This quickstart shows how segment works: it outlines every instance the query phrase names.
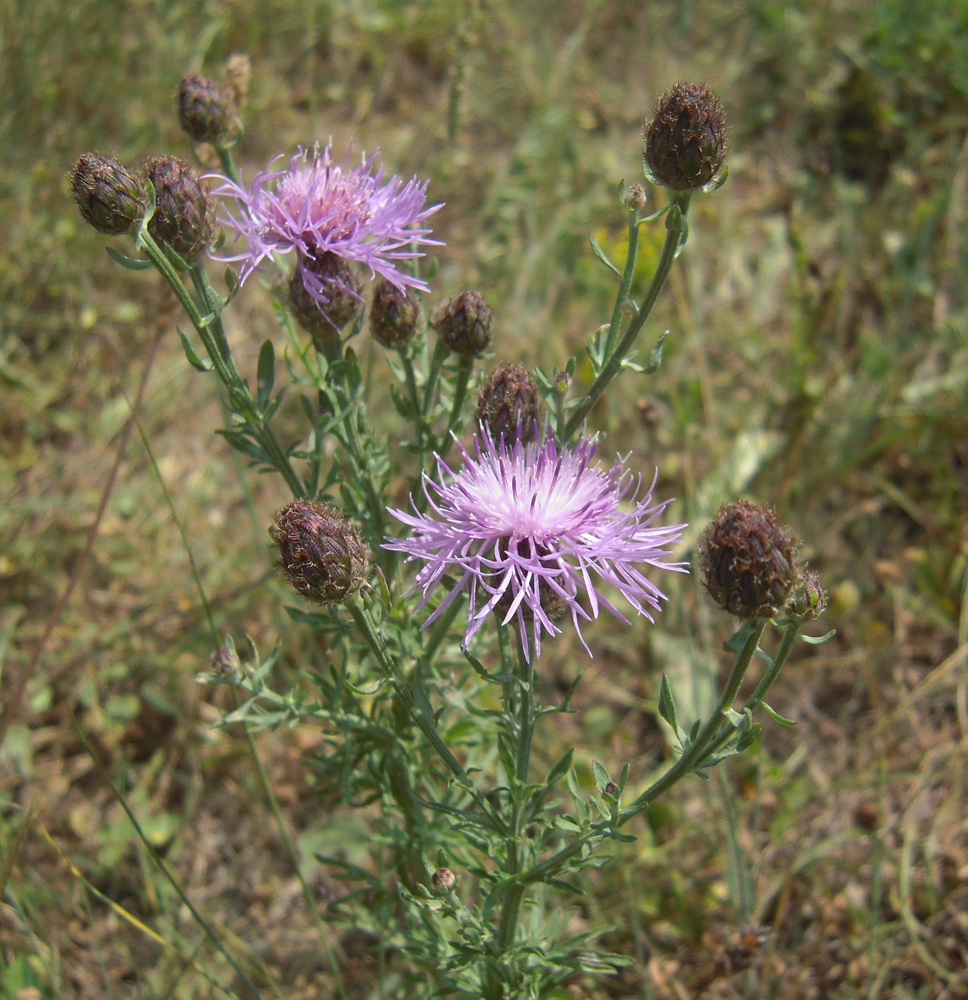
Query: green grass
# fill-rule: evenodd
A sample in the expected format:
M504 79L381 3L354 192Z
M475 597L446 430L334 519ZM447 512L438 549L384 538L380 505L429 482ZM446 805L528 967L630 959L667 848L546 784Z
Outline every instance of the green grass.
M396 171L430 177L441 249L434 301L465 286L481 287L496 308L496 358L554 367L606 318L613 286L587 246L589 232L617 253L623 236L617 183L640 180L641 121L659 93L680 78L704 79L722 97L731 126L731 177L722 190L694 201L690 239L645 335L672 331L658 377L626 376L590 418L644 471L660 465L663 486L696 527L737 491L771 504L798 532L833 598L824 622L838 637L792 661L770 700L797 728L774 728L717 783L686 782L595 877L575 920L615 924L607 944L635 962L589 995L768 997L958 997L967 989L965 763L968 608L968 302L964 293L968 6L950 3L926 17L901 4L821 5L802 15L780 5L560 3L549 16L530 4L424 2L56 4L9 4L2 33L0 144L0 709L25 677L26 695L0 750L0 997L197 997L250 994L152 861L156 850L234 960L266 997L375 996L379 974L366 939L327 929L342 966L337 987L240 732L211 728L228 703L193 681L215 648L173 513L183 526L219 632L250 635L264 654L280 641L286 677L312 652L310 639L290 630L264 531L285 490L240 469L213 429L221 419L211 381L187 369L173 328L178 318L156 279L119 270L73 210L63 178L77 153L96 148L135 162L162 151L190 155L172 111L180 74L246 50L255 67L239 158L248 176L273 154L319 138L381 151ZM673 602L656 627L595 624L592 662L564 635L542 669L550 686L588 670L566 726L543 735L542 760L576 744L580 763L630 761L639 784L668 754L653 709L658 671L675 671L701 706L729 627L691 579L672 581ZM305 763L321 748L314 732L260 733L257 746L289 831L306 853L353 838L356 822ZM253 286L229 321L240 364L253 379L259 342L275 330ZM140 433L122 434L150 360L139 418L173 502L167 508ZM124 454L89 556L81 558L120 445ZM309 862L305 868L322 910L341 888ZM136 837L93 757L133 810L151 849ZM744 952L743 926L762 926L769 940ZM662 237L643 233L643 268L655 261ZM701 653L684 663L681 637L698 640Z

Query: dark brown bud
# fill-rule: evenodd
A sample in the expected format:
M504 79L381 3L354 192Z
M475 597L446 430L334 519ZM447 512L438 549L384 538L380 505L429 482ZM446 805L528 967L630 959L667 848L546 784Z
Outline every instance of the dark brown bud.
M615 796L619 793L619 786L615 783L609 780L605 785L603 791L604 795Z
M148 200L147 188L142 178L133 176L118 159L93 152L82 153L74 164L69 175L71 192L84 219L99 232L116 235L132 232L138 227L147 210Z
M698 543L699 563L705 585L718 605L731 614L748 619L771 617L784 607L799 572L796 555L798 543L794 535L784 528L770 510L747 501L736 501L722 507L713 522L703 531Z
M166 155L149 159L144 166L144 172L155 188L156 210L148 224L149 233L156 239L184 257L192 257L210 245L215 235L214 217L212 203L195 170L180 158Z
M446 346L452 351L464 357L473 358L486 350L490 342L493 319L493 311L481 295L473 291L463 291L437 307L430 320Z
M793 587L787 606L787 611L791 617L803 622L814 620L822 614L827 606L827 596L821 584L819 573L813 570L805 569L800 574Z
M200 73L188 73L180 81L177 96L179 120L184 131L196 142L213 143L225 137L231 125L230 100L212 79Z
M440 867L433 873L432 880L433 887L443 891L447 891L453 888L456 882L456 878L453 872L448 868L444 867Z
M416 333L419 314L419 304L409 289L400 289L384 277L377 284L371 305L370 322L370 329L373 336L381 345L389 349L398 349L410 341Z
M520 429L522 444L534 439L537 424L540 418L540 399L538 391L526 369L516 364L505 364L491 372L481 387L475 414L475 424L484 425L494 443L500 443L502 437L509 446L516 440Z
M354 525L342 517L339 511L324 503L302 499L293 501L274 515L275 528L270 529L280 553L280 564L289 582L299 593L313 601L325 605L340 603L360 590L368 577L369 553Z
M646 122L644 133L645 142L644 163L648 179L678 192L698 190L714 183L720 176L725 165L727 142L727 132L723 109L717 97L703 84L678 83L660 98L653 118Z
M316 258L300 257L299 263L289 280L289 305L294 317L311 336L319 349L323 350L324 341L352 321L363 309L362 285L354 270L343 258L331 253L324 253Z

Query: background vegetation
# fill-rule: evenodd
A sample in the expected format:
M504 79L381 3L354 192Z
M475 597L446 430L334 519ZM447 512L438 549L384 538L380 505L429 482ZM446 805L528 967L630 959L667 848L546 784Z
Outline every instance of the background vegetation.
M0 42L0 498L0 998L211 996L230 978L223 961L163 877L110 791L108 779L124 794L152 846L267 997L380 996L379 950L359 934L331 934L339 969L330 967L261 794L242 733L211 728L226 704L193 682L213 653L187 551L157 482L163 477L220 627L267 650L281 641L280 671L293 671L312 653L290 629L264 534L273 510L289 499L277 484L245 472L213 430L221 418L211 382L186 366L161 280L116 268L66 197L65 173L78 153L95 148L134 163L158 153L192 154L172 112L176 82L190 68L217 73L230 53L247 52L254 69L240 158L247 177L273 155L331 135L337 148L380 149L392 170L429 178L441 248L435 297L478 286L496 307L496 358L554 367L604 320L613 287L588 248L589 232L618 253L625 229L616 186L640 180L641 119L675 80L705 80L722 98L731 126L731 177L722 191L694 200L689 244L658 307L652 334L670 328L664 367L655 379L628 377L591 418L643 470L660 465L664 492L698 530L720 502L739 492L770 504L797 529L833 597L825 622L838 638L791 663L772 700L797 728L768 727L762 744L709 784L689 781L652 813L578 904L571 921L615 924L607 943L636 962L594 995L656 997L963 997L968 994L968 595L968 300L965 290L968 147L967 4L819 0L802 13L786 3L387 0L205 1L6 0ZM595 625L592 662L564 635L541 661L545 684L565 686L585 668L570 727L544 733L549 760L574 742L586 771L594 758L648 772L669 754L651 700L663 668L701 713L730 627L689 578L656 628ZM339 844L352 860L362 823L313 779L311 731L260 733L258 751L323 904L340 888L314 865L312 852ZM275 322L252 287L228 316L236 356L253 377L258 346ZM643 239L642 273L651 271L662 230Z

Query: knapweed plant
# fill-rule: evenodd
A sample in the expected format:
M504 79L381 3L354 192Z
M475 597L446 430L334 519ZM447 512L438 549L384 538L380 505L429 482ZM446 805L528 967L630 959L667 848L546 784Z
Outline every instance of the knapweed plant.
M661 98L644 131L647 182L666 191L663 208L648 215L643 185L620 188L628 235L625 264L616 265L593 239L591 248L616 286L614 309L586 345L593 378L578 386L574 357L562 371L498 362L493 309L478 291L462 290L429 308L434 205L424 182L385 174L377 159L314 144L275 159L245 184L230 155L239 112L237 94L196 73L178 91L183 126L194 141L213 145L223 170L203 175L176 156L155 157L138 170L93 152L78 158L69 181L83 217L100 231L133 239L131 254L109 251L125 267L159 270L183 308L195 336L180 333L189 365L222 383L228 420L219 433L259 470L283 477L293 500L266 519L280 568L294 591L291 622L317 635L318 661L302 664L304 684L286 690L251 644L244 657L226 639L203 682L231 686L238 705L222 722L255 727L299 724L320 727L327 748L310 761L327 796L362 810L371 831L367 864L344 855L317 857L339 880L323 919L373 934L380 946L381 996L497 998L564 996L573 977L609 973L630 959L601 950L597 933L569 933L567 902L582 889L582 869L606 863L609 842L631 840L632 822L675 783L749 747L758 735L757 708L785 723L763 700L803 630L825 607L819 578L800 564L797 541L770 510L742 500L726 505L699 537L697 567L713 600L742 624L725 646L734 661L713 713L684 729L667 678L658 685L658 711L674 735L671 765L659 776L610 771L596 761L591 795L574 770L570 750L547 771L534 767L531 748L556 713L572 712L577 683L560 698L542 678L542 664L562 632L573 629L591 657L602 611L626 624L631 614L657 620L668 574L690 572L680 521L658 475L634 468L586 430L586 417L616 377L659 372L664 334L636 361L650 312L687 240L689 203L725 180L726 130L721 104L704 85L679 84ZM271 290L282 333L262 343L253 385L239 370L223 330L222 313L258 283ZM385 353L396 381L378 414L368 410L358 344L367 331ZM664 247L648 288L632 287L640 230L663 224ZM304 420L300 434L281 430L280 404L295 395ZM739 690L755 657L765 664L761 680L742 702ZM772 654L761 647L769 628L780 633ZM221 292L209 281L212 268L228 277Z

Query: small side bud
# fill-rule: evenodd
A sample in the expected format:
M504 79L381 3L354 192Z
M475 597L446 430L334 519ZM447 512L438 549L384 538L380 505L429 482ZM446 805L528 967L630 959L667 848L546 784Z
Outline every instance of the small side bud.
M443 303L434 311L431 321L446 346L453 352L469 359L485 351L490 343L494 312L481 295L474 291L463 291Z
M377 284L371 305L370 320L370 329L373 336L381 345L388 349L400 349L416 335L419 315L419 304L409 289L400 289L385 278L381 278Z
M99 232L111 235L120 235L134 231L140 223L147 209L148 201L147 189L142 178L134 176L118 159L93 152L87 152L78 157L69 174L71 192L84 219Z
M741 618L750 619L771 617L784 607L799 573L796 556L798 543L794 535L781 525L771 510L747 501L735 501L722 507L713 521L703 532L698 543L699 563L704 583L712 597L722 609Z
M316 258L300 257L299 264L289 280L289 305L294 317L313 338L315 344L322 350L324 341L351 322L363 309L362 286L357 275L346 261L332 253L325 253Z
M641 184L634 184L628 188L626 195L626 205L629 211L633 211L641 216L645 211L647 207L647 195L645 190Z
M802 622L815 620L825 611L828 601L827 595L822 586L819 575L815 570L804 569L794 584L787 607L790 617Z
M644 162L647 179L678 192L698 190L712 184L720 177L725 165L727 145L727 132L723 108L715 94L703 84L677 83L672 89L661 96L652 119L646 122L643 134L645 141Z
M214 143L225 137L231 125L230 100L212 79L200 73L188 73L181 79L177 94L178 113L181 127L193 141L201 143Z
M519 428L523 444L533 440L541 414L539 393L526 369L516 364L505 364L492 371L485 380L481 388L475 413L475 423L486 427L494 443L498 443L503 439L509 445L518 438Z
M434 888L443 891L448 891L452 889L456 883L456 877L451 869L444 867L440 867L432 874L432 884Z
M149 234L184 257L193 257L211 244L215 235L214 213L210 198L193 168L180 158L166 155L149 159L144 165L144 172L155 188L156 210L148 224Z
M228 639L211 657L211 668L212 672L221 676L234 675L241 669L241 663L234 644Z
M228 58L223 74L223 80L222 91L229 103L229 107L233 116L239 115L247 98L252 70L250 57L243 53L235 53Z
M324 605L340 603L360 590L367 579L369 566L369 553L353 524L342 517L339 511L324 503L300 499L290 503L274 514L275 527L270 530L280 554L279 564L293 588L312 601Z

